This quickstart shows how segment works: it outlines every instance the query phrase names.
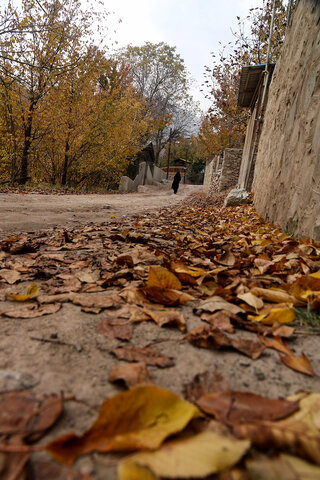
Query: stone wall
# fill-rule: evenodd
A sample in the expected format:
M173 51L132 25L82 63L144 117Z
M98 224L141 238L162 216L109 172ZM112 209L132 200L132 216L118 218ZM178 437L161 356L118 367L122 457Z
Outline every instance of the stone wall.
M239 175L242 157L242 149L235 149L228 148L224 152L221 174L218 189L219 192L230 189L231 188L237 186L238 182Z
M204 193L211 195L228 189L234 187L238 184L238 180L242 156L242 149L226 149L223 154L224 156L216 155L207 161L205 172L203 188Z
M316 0L300 0L293 15L291 24L288 29L280 59L277 64L270 88L268 102L257 155L253 187L255 207L267 220L279 222L282 228L296 235L320 240L320 72L320 2Z

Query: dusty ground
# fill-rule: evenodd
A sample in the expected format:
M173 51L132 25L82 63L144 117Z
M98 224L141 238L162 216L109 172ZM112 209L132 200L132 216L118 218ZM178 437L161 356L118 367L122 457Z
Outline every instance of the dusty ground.
M108 374L112 366L120 363L109 351L125 342L118 340L110 340L96 332L98 323L107 316L105 312L97 314L85 313L77 306L66 302L58 313L34 319L19 319L1 317L0 362L0 390L16 388L31 388L42 393L63 393L66 397L75 396L93 406L99 406L104 399L122 390L108 381ZM191 381L196 374L217 369L229 383L232 390L251 391L270 396L285 396L303 389L320 391L320 377L310 377L294 372L281 363L277 352L268 349L259 359L253 360L238 353L199 349L186 342L182 341L184 334L173 328L160 328L151 322L144 322L135 326L131 344L141 347L153 345L160 352L174 359L175 365L169 368L148 367L155 384L181 394L184 385ZM142 214L164 206L176 204L185 198L191 192L200 188L188 186L182 188L177 196L164 192L124 195L55 196L0 194L1 213L0 217L1 237L13 232L36 230L54 226L76 227L89 222L113 221L123 218L130 223L130 214ZM96 412L84 406L70 402L66 406L64 417L44 439L44 443L62 433L73 431L80 434L90 425L96 416ZM74 466L83 473L90 473L94 480L112 480L116 478L116 468L112 458L94 454L79 459ZM320 372L320 356L318 343L312 335L297 335L290 345L293 351L307 353L315 372ZM182 308L186 318L188 331L201 322L193 312L194 305L192 301ZM40 339L58 339L61 343L44 342ZM248 332L240 332L246 338L256 337ZM40 453L34 456L48 459L48 455Z
M177 195L170 189L159 190L152 187L143 187L145 193L119 194L61 195L22 194L8 193L0 193L0 234L19 232L28 232L55 226L73 227L90 222L104 222L114 218L120 219L125 218L129 215L137 214L147 211L157 210L162 207L174 205L190 194L201 190L202 186L181 185Z

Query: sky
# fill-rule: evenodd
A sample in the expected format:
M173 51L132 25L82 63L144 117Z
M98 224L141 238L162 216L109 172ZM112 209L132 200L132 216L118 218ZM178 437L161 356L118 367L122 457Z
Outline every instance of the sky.
M163 42L176 47L177 52L182 57L194 83L191 92L194 99L199 103L202 110L206 111L211 105L200 91L204 78L205 65L209 67L213 64L210 52L218 53L221 48L219 40L223 46L234 39L231 29L236 30L237 24L237 16L243 18L249 13L249 8L261 5L262 0L86 0L82 0L85 7L86 2L93 4L99 11L110 12L107 18L107 26L108 32L106 44L110 44L110 39L116 47L123 47L129 44L140 45L147 41L154 43ZM9 0L0 0L1 7L7 4ZM11 0L15 6L20 4L20 0Z
M218 53L221 48L220 41L223 45L234 39L231 29L235 30L237 23L236 16L245 17L252 6L260 6L261 0L103 0L103 8L112 13L108 18L109 32L112 38L118 42L117 46L122 47L128 44L141 45L147 41L154 43L165 42L172 46L176 46L177 51L184 60L187 69L195 81L191 92L195 100L199 102L202 110L207 110L209 103L200 91L201 85L204 80L203 74L206 66L210 66L212 62L210 52Z

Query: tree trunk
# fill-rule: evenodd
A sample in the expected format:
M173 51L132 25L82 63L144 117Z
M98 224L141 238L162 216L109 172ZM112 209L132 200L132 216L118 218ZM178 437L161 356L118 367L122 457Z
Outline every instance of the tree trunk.
M33 114L35 106L34 98L31 101L27 118L27 123L25 124L24 133L25 138L24 141L24 145L21 160L21 172L19 182L20 185L24 185L28 179L28 163L31 144L31 139L33 119Z
M66 185L67 181L67 176L69 164L69 154L70 148L69 139L69 135L68 135L66 140L65 149L65 154L64 161L62 178L61 183L64 187Z

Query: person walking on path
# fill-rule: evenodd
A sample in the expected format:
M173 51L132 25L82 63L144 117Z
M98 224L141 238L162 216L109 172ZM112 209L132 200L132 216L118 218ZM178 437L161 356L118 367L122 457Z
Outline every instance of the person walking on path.
M179 184L181 180L181 176L179 171L178 170L174 176L172 187L170 187L174 190L174 194L178 194L177 193L179 187Z

